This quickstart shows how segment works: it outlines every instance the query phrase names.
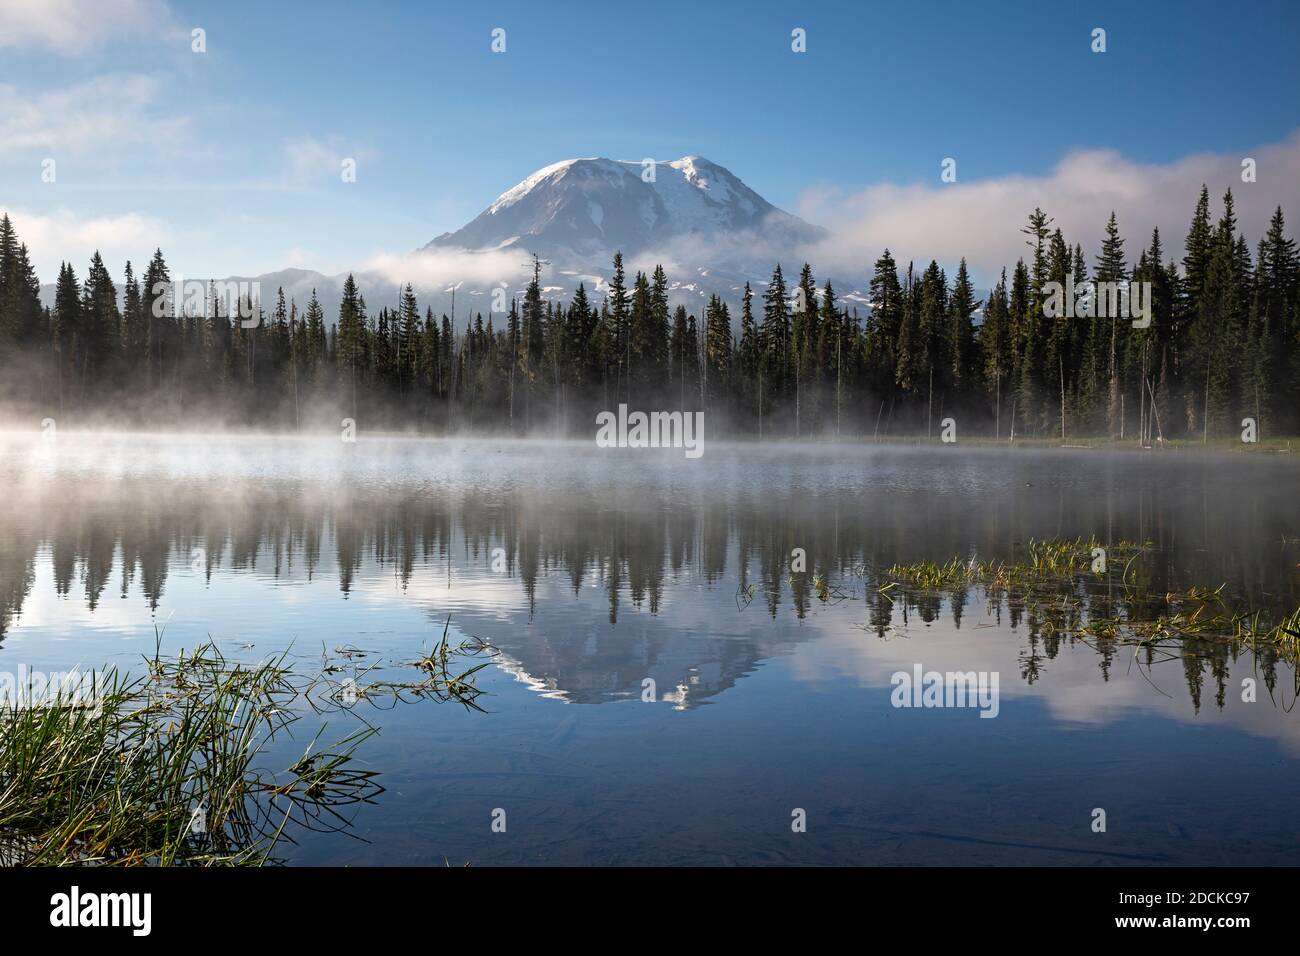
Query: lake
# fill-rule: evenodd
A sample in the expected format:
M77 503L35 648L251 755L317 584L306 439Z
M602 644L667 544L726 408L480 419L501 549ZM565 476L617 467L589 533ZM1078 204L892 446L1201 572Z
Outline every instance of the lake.
M1129 615L1132 603L1203 585L1275 619L1300 607L1300 515L1296 464L1287 456L989 447L714 443L695 461L669 449L607 449L580 442L62 434L53 443L10 433L0 445L0 671L137 664L161 642L170 652L212 638L230 658L253 661L286 650L305 666L340 651L374 673L427 652L443 633L485 640L497 651L477 677L482 711L426 700L379 708L365 702L305 720L283 752L300 751L323 719L333 739L369 722L380 729L357 753L386 790L353 812L347 833L299 833L278 855L296 864L824 864L1277 865L1294 863L1300 747L1295 668L1278 650L1208 640L1140 647L1076 632L1078 607ZM976 586L913 592L882 588L880 573L897 562L1019 560L1035 540L1089 538L1150 544L1061 596L1062 613ZM996 709L987 706L898 706L897 677L919 672L971 673L997 683Z

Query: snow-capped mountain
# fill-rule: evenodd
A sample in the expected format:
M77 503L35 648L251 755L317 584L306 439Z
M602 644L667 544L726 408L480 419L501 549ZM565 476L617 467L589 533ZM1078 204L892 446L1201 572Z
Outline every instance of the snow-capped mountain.
M519 249L545 257L558 267L604 273L614 251L621 250L627 259L656 254L680 260L682 250L689 250L696 269L744 267L761 250L763 263L752 263L770 272L773 252L790 252L825 235L823 230L773 206L724 167L696 155L671 161L647 162L592 158L565 160L540 169L502 195L462 229L436 237L425 249Z
M623 252L629 283L635 272L663 264L668 277L670 300L699 314L708 296L716 293L737 309L746 281L759 296L779 261L792 285L805 258L817 259L807 248L826 236L826 231L772 205L725 168L702 157L690 156L652 164L596 158L567 160L544 167L498 197L481 214L457 231L442 234L412 255L351 270L370 312L397 305L401 285L412 282L422 306L455 316L459 325L470 313L501 310L495 293L503 289L509 298L521 298L531 276L528 253L544 258L543 295L566 301L582 282L597 299L607 291L614 251ZM303 311L314 290L329 321L336 318L345 274L329 275L297 268L223 280L258 282L263 308L272 310L279 289ZM833 279L843 305L865 304L860 278L818 275L818 280ZM49 283L40 290L44 304L53 305L55 287ZM503 249L520 255L483 255Z

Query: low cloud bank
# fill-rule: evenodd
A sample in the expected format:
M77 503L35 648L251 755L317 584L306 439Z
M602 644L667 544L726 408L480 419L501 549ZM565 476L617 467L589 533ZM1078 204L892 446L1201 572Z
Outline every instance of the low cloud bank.
M1048 175L1034 177L1017 175L967 182L950 183L939 183L937 163L934 185L875 184L855 193L832 189L807 190L796 212L831 229L831 236L802 250L803 256L822 272L862 275L887 246L899 262L937 260L946 267L964 256L980 280L987 282L1028 252L1019 229L1035 206L1043 208L1071 243L1082 242L1090 261L1097 251L1110 210L1115 210L1130 260L1148 243L1154 226L1160 228L1167 255L1181 260L1182 244L1202 184L1209 186L1214 217L1219 214L1221 195L1231 186L1239 226L1252 244L1262 235L1275 208L1281 204L1293 236L1300 225L1300 134L1299 130L1284 141L1240 153L1198 154L1165 165L1136 163L1113 150L1076 150L1067 154ZM1257 181L1242 181L1242 160L1255 159Z

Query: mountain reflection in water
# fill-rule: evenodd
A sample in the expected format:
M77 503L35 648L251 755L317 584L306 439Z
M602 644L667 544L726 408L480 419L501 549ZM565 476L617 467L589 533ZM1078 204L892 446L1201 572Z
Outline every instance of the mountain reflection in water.
M61 437L57 447L10 439L0 462L0 664L125 661L152 647L155 624L173 644L206 634L259 649L350 645L407 656L447 621L500 651L475 738L561 759L574 732L587 752L640 738L628 710L597 708L614 722L602 731L594 716L571 726L526 706L642 702L647 686L670 713L715 704L760 734L750 703L805 729L803 744L737 739L747 759L790 760L786 747L868 748L846 720L953 720L890 710L889 674L913 668L1000 672L1003 699L998 720L961 722L961 735L1021 733L1023 719L1064 749L1077 745L1068 728L1123 727L1136 716L1201 724L1281 746L1288 778L1295 775L1294 670L1277 652L1216 641L1186 642L1173 660L1071 632L1080 615L1148 615L1165 593L1226 583L1225 598L1276 617L1300 607L1300 515L1294 505L1295 471L1290 460L1167 453L826 446L710 446L698 462L653 452L516 441L361 441L353 445L308 439ZM976 587L881 593L878 572L900 562L1022 558L1032 539L1089 537L1151 543L1140 562L1140 590L1098 584L1076 592L1079 608L1055 619L1041 607ZM739 760L694 734L689 740L696 767ZM564 854L503 856L464 837L464 853L477 859L568 859ZM1003 827L996 855L1010 862L1036 859ZM432 763L404 768L421 781L465 768ZM416 748L419 732L397 716L389 738ZM911 846L924 826L918 821L887 839ZM1259 703L1241 702L1242 678L1259 680ZM588 849L574 859L637 862L646 856L607 857ZM1021 771L986 766L981 771L1015 782ZM377 846L401 845L406 837L370 833ZM790 572L793 550L806 553L806 572ZM687 851L656 857L650 860L700 861ZM952 839L983 840L969 827ZM748 859L740 841L727 859Z

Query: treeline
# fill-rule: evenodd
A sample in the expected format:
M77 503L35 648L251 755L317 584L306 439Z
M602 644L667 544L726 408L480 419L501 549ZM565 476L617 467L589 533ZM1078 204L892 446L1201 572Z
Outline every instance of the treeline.
M480 633L537 675L569 680L589 667L601 676L570 691L612 679L607 654L585 629L558 628L543 642L523 622L547 611L548 586L566 589L612 626L631 617L637 639L628 643L651 660L682 661L661 646L679 632L671 614L662 625L638 617L671 605L675 589L706 589L699 600L774 619L788 608L802 620L821 602L844 600L836 583L860 583L862 625L884 641L900 618L970 628L967 612L977 608L976 627L994 620L1020 634L1019 674L1030 684L1069 646L1097 652L1099 680L1132 663L1134 651L1112 637L1079 634L1085 620L1150 620L1169 612L1168 595L1184 592L1192 581L1232 581L1222 596L1230 606L1254 606L1275 620L1300 604L1300 580L1283 561L1258 561L1258 531L1270 522L1292 517L1280 495L1267 495L1249 523L1219 509L1204 527L1187 506L1198 493L1186 487L1161 503L1155 525L1141 508L1110 511L1105 498L1031 495L1015 508L971 509L965 496L934 495L924 515L903 504L914 499L908 488L881 488L876 507L863 508L853 490L809 496L806 487L738 489L708 506L672 479L558 497L469 485L450 497L398 482L374 488L362 500L347 492L305 494L297 482L257 483L253 489L221 480L186 482L161 497L150 478L125 476L107 495L103 483L90 475L49 484L18 482L0 512L0 643L43 587L90 612L143 600L151 613L179 599L175 575L238 573L280 583L334 580L343 596L362 590L367 582L388 581L403 590L441 576L453 562L459 576L482 575L501 549L516 600L506 599L509 617L483 624L498 633ZM1155 548L1123 573L1130 588L1084 588L1076 602L1027 602L993 588L887 589L879 569L939 554L975 552L1012 563L1025 558L1015 543L1060 523L1079 530L1113 528L1114 540L1151 531ZM1253 674L1269 691L1293 687L1287 649L1264 642L1247 654L1227 640L1181 642L1182 671L1196 706L1210 686L1220 705L1232 674ZM705 669L714 675L750 671L754 642L693 635L690 644L718 666ZM1166 658L1171 646L1137 650L1146 666ZM806 549L806 572L791 573L790 553L796 546ZM1221 475L1198 487L1206 494L1221 493L1230 481ZM649 669L619 668L636 687ZM1162 476L1147 473L1140 487L1158 486ZM439 634L446 619L429 610Z
M359 429L577 434L591 432L595 413L623 402L641 410L705 410L711 434L787 437L937 434L941 419L953 416L965 435L1106 436L1144 440L1235 434L1243 417L1254 417L1262 434L1293 433L1300 424L1300 261L1279 207L1254 252L1238 229L1230 190L1215 221L1203 186L1183 246L1180 268L1156 230L1133 258L1112 212L1093 262L1036 208L1023 228L1028 251L981 301L962 260L951 280L934 260L921 271L884 253L874 263L867 310L842 304L830 282L818 286L809 264L789 280L778 265L761 291L746 285L736 304L713 295L699 316L671 303L663 267L627 278L620 254L600 301L581 284L566 303L543 296L539 262L525 294L500 313L435 316L406 285L396 307L371 312L350 275L336 316L326 317L318 300L227 301L212 288L196 303L173 293L167 264L158 250L139 277L128 262L121 293L96 252L83 281L66 262L60 269L52 308L43 308L28 252L6 217L0 218L0 358L7 404L34 414L80 418L117 412L131 425L191 419L303 428L353 417ZM1071 317L1048 308L1051 284L1149 283L1151 323L1141 329L1126 315Z

